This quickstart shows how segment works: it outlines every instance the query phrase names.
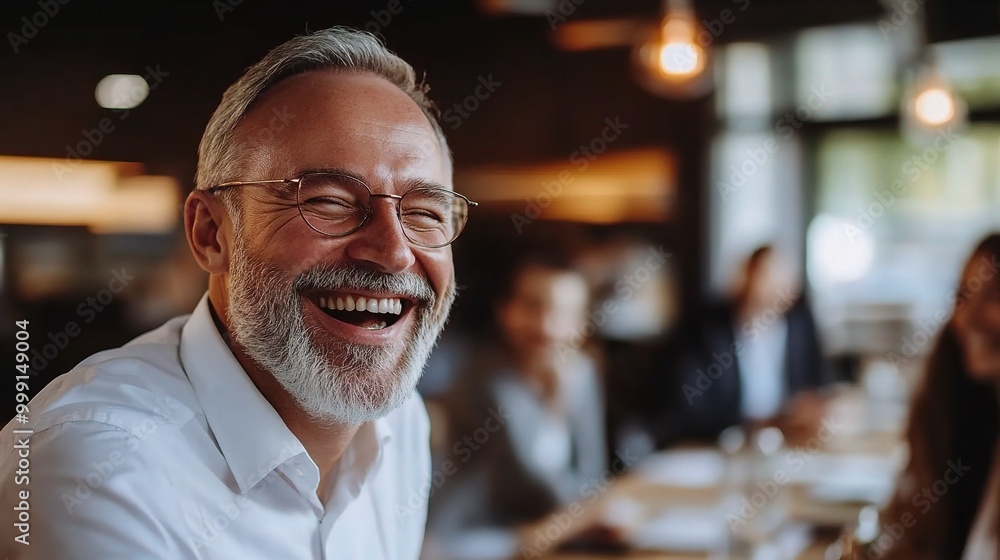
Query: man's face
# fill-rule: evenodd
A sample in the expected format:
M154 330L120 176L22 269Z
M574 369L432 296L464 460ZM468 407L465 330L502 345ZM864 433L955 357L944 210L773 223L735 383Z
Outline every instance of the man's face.
M370 220L359 230L345 237L325 237L309 227L297 211L295 185L239 186L242 218L233 234L228 287L230 327L234 337L249 357L269 371L311 416L326 420L358 424L383 416L411 394L428 355L446 319L455 293L451 248L426 249L411 245L404 235L396 215L397 200L373 197ZM402 194L414 186L432 183L451 189L451 168L430 124L415 103L389 82L370 74L316 71L287 78L262 96L237 129L237 136L251 141L251 157L240 180L292 178L309 171L344 170L364 181L375 194ZM357 310L362 300L375 312ZM373 298L380 307L371 308Z
M523 270L515 280L510 296L497 309L498 323L511 346L521 359L532 361L554 357L561 346L571 345L573 336L578 333L584 320L588 301L588 287L584 278L576 272L532 266Z

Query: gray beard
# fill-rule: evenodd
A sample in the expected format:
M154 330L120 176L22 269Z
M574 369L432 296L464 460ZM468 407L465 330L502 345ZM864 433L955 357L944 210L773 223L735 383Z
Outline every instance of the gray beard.
M231 335L249 357L278 381L307 415L318 422L358 425L383 417L409 398L421 376L428 357L442 331L455 295L454 283L450 285L440 301L426 280L415 273L386 274L352 264L308 269L291 282L278 270L251 255L238 234L234 241L229 280L229 314ZM354 289L396 293L416 299L416 323L401 341L377 346L357 344L333 337L318 328L307 326L303 313L301 291L311 288L350 291Z

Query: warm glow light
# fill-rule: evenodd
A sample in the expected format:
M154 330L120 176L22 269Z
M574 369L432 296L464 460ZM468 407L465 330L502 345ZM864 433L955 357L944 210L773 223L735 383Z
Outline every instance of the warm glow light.
M149 92L148 84L141 76L126 74L113 74L104 77L98 84L95 91L95 97L98 103L102 108L113 109L130 109L138 106L145 100Z
M649 37L638 49L639 61L645 68L649 76L659 82L676 86L684 83L691 84L695 83L699 76L703 76L708 64L708 53L696 40L698 26L691 13L685 10L670 11L665 17L657 32Z
M171 177L139 175L142 165L91 160L70 162L59 159L0 156L0 224L19 224L65 226L85 226L98 233L168 233L176 226L178 214L180 188Z
M955 117L956 111L955 99L948 90L938 87L933 87L924 90L917 95L914 101L914 112L918 120L929 125L941 125L950 121Z
M639 33L632 50L633 69L637 79L644 88L663 97L680 99L698 97L708 92L713 86L711 67L712 55L709 47L713 33L695 15L691 0L663 0L663 18L658 26L650 26L643 32Z
M697 74L704 68L704 56L699 46L690 42L671 42L660 46L658 59L660 70L664 73L670 75L687 76Z
M520 166L467 168L459 172L455 181L462 186L462 193L502 213L509 212L514 228L523 227L524 220L557 220L597 224L632 222L664 223L673 215L676 189L675 179L677 172L676 164L669 154L656 149L621 152L607 152L590 162L585 169L568 168L564 161Z
M631 43L642 28L641 24L634 20L600 19L602 20L576 20L560 23L553 32L552 39L555 45L562 50L573 51L582 51L616 48Z

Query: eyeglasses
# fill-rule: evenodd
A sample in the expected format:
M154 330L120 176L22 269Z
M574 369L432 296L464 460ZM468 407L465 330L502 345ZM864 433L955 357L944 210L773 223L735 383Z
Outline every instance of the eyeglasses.
M307 173L298 178L251 181L236 181L223 183L207 188L207 192L214 194L227 188L247 185L284 184L297 184L296 201L299 213L309 227L321 234L332 237L342 237L357 231L365 225L372 214L371 203L373 198L386 198L398 201L396 212L404 234L409 241L418 246L428 248L439 248L450 244L458 237L467 222L469 208L479 205L460 194L447 189L432 187L417 187L401 195L387 194L373 194L365 183L351 176L335 173Z

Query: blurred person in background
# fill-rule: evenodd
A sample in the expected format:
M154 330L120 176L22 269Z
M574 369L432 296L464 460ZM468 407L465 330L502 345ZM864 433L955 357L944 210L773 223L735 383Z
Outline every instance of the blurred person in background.
M734 426L776 423L788 432L807 433L816 429L824 412L823 399L816 391L833 381L831 368L820 346L816 324L791 267L773 247L764 246L754 250L743 265L731 299L705 307L699 316L688 321L689 326L680 328L668 355L659 363L666 364L666 375L657 375L655 380L662 408L653 424L658 445L662 446L684 439L713 440L725 429Z
M893 501L883 514L880 524L885 532L874 540L870 554L888 560L933 560L946 559L979 560L998 557L997 537L1000 526L1000 463L997 459L998 445L998 392L1000 388L1000 276L996 267L1000 259L1000 234L992 234L979 243L964 268L950 318L941 331L927 360L922 379L914 395L906 434L910 457L899 481Z
M584 347L583 326L590 296L589 286L570 259L554 251L536 251L520 256L507 270L494 304L495 334L482 342L454 386L441 402L447 421L447 445L441 458L457 464L457 472L432 494L428 530L446 550L440 554L461 556L474 550L477 557L486 557L484 542L465 538L480 529L511 529L536 520L573 501L580 500L583 485L599 476L606 466L604 407L597 364ZM501 546L498 556L512 553Z

